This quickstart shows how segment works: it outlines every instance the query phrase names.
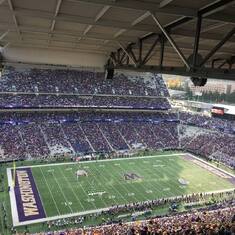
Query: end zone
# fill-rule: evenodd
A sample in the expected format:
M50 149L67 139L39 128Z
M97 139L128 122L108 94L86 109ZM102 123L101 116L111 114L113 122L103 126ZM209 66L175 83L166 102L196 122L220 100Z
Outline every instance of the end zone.
M16 169L15 187L13 184L12 169L8 168L7 171L9 190L11 205L12 218L13 222L13 226L21 225L22 222L30 221L45 218L46 216L39 193L36 186L32 173L31 168L26 168Z

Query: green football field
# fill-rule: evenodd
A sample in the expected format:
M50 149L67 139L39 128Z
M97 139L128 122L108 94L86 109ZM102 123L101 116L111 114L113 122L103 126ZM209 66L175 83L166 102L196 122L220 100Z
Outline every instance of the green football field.
M215 174L189 160L182 154L173 154L171 155L163 155L144 157L98 161L83 162L72 164L62 164L35 166L31 167L33 175L47 218L52 217L85 212L107 208L113 205L129 204L129 203L188 194L199 192L205 192L235 188L230 181ZM87 172L88 176L80 176L77 178L76 173L78 170ZM183 185L179 183L179 179L183 179L188 182L188 185Z

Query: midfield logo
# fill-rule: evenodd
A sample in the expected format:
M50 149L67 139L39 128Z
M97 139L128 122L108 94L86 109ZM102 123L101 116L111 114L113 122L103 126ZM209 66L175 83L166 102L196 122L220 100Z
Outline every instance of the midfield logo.
M135 173L131 172L128 173L124 173L124 175L123 175L125 180L135 180L143 178Z

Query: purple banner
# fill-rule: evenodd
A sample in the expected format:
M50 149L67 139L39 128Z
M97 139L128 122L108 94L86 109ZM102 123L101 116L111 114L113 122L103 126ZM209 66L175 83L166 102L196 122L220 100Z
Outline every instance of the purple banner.
M32 173L31 168L22 168L20 169L16 169L15 186L14 190L15 194L16 201L18 214L19 218L19 222L21 222L38 219L44 218L46 217L44 209L34 180Z

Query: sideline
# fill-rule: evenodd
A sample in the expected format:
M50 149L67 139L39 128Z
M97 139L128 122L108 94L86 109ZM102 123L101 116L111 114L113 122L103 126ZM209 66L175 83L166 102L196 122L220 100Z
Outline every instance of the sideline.
M12 173L10 168L7 168L7 172L8 186L10 189L9 193L10 199L11 209L12 219L13 225L17 224L19 223L19 219L18 212L16 204L16 199L14 190L13 186L13 182Z
M19 222L18 214L14 190L12 188L12 178L11 169L13 168L7 168L7 172L8 184L11 189L9 193L10 195L12 218L13 225L14 227L39 223L55 220L74 217L78 216L82 216L95 213L99 213L103 211L107 211L111 209L113 207L108 207L80 212L61 215L43 218L41 219L31 220L29 221ZM130 160L135 159L158 158L162 157L179 156L188 156L196 159L204 163L209 165L214 168L227 174L233 177L235 177L233 174L229 173L224 170L217 167L195 156L190 153L174 153L170 154L154 155L149 156L135 157L122 158L108 159L98 160L99 162L114 161ZM70 162L68 163L60 163L46 164L40 165L26 166L30 168L37 167L44 167L51 166L66 165L79 164L76 162ZM234 191L234 188L229 188L231 189L221 190L211 191L207 192L203 192L203 194L207 194L208 195L218 193L226 192L230 192ZM97 160L92 160L90 161L82 161L78 163L85 164L97 162ZM181 196L175 196L166 198L167 199L174 199L181 198ZM25 166L20 166L22 167L18 167L15 169L25 168ZM183 195L186 196L190 196L194 193ZM131 203L127 205L131 205L133 203ZM121 206L125 206L123 205L118 205Z
M46 167L62 165L66 165L81 164L85 164L97 162L116 161L137 159L154 158L162 157L173 156L186 155L186 153L174 153L170 154L164 154L154 155L138 157L133 157L117 158L111 159L93 160L84 161L74 162L56 163L49 164L33 165L16 167L16 169L24 168L26 167L30 168L39 167ZM13 169L12 167L10 168L6 168L9 169Z

